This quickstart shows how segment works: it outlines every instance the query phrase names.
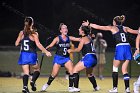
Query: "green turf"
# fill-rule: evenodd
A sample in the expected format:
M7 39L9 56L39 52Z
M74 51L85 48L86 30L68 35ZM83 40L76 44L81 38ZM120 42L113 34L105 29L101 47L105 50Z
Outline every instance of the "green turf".
M19 75L22 71L21 67L17 64L18 59L19 55L19 51L0 51L0 71L7 71L14 72ZM114 54L113 52L107 52L106 55L106 62L104 72L103 71L104 76L111 76L112 70L112 62ZM52 64L53 56L49 58L45 56L43 62L43 64L41 70L41 75L49 75L51 72L52 68ZM129 68L129 72L131 71L131 75L133 76L137 76L140 75L140 69L139 65L137 65L133 60L131 63L131 70ZM78 53L74 53L74 64L75 64L80 60L81 56L82 55ZM59 75L64 75L65 69L63 68L62 67L59 73ZM41 58L41 52L38 52L39 61ZM119 75L122 76L121 71L121 66L119 69ZM83 75L85 75L84 73L86 72L84 71L83 71L79 74ZM54 51L51 51L53 55L54 55Z
M101 90L96 92L92 90L94 89L93 88L91 84L87 78L83 77L81 77L80 79L79 86L80 90L81 88L81 92L79 93L108 93L108 90L112 88L112 79L110 78L106 78L103 80L101 80L97 79L97 83L101 88ZM21 93L22 87L22 79L12 78L0 78L0 93ZM68 80L67 80L63 77L57 77L51 85L47 90L47 92L42 92L45 93L70 93L67 91L68 87ZM38 91L40 91L42 86L44 85L42 84L45 84L48 78L49 77L39 77L39 78L36 83L37 85L37 92L32 92L31 90L31 88L29 84L29 89L31 92L31 93L41 93ZM124 83L122 79L123 78L119 78L118 91L118 93L124 93ZM136 79L137 78L132 78L130 82L130 88L132 92L133 89L133 83Z

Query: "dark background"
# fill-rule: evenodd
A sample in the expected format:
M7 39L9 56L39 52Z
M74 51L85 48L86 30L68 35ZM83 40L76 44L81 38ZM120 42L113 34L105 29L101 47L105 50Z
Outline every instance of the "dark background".
M18 35L19 31L23 29L24 23L23 25L24 20L24 16L31 16L34 18L35 22L35 26L37 27L39 35L40 35L40 40L45 46L47 38L51 36L52 38L55 34L59 34L58 27L60 22L64 22L68 27L69 31L69 35L76 36L77 38L78 34L78 29L80 26L83 20L87 20L87 19L91 22L93 22L102 25L112 25L112 20L114 16L122 15L122 14L126 15L126 22L123 24L130 27L133 29L137 29L140 25L140 0L1 0L0 3L0 46L11 45L9 46L14 46L14 43ZM104 39L107 40L109 47L113 47L114 46L114 42L112 38L112 36L110 32L103 32L102 30L104 37ZM135 46L135 35L129 35L132 46ZM98 32L97 31L93 29L92 33L96 34ZM50 39L47 41L49 44L52 39Z

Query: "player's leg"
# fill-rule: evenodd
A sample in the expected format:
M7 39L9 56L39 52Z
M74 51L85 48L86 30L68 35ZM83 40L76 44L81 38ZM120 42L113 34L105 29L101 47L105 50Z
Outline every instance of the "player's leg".
M32 65L32 67L34 71L32 78L32 81L31 79L30 84L32 88L30 88L34 91L36 91L36 84L35 83L38 78L40 74L40 68L38 64L34 65Z
M140 89L140 75L138 79L136 82L135 81L133 85L135 86L133 86L134 88L133 87L134 92L135 93L139 93Z
M128 93L130 92L129 81L130 77L129 76L127 69L130 61L128 60L126 60L122 65L122 71L124 79L125 87L125 91Z
M29 73L29 65L22 65L23 73L24 73L23 78L23 87L22 92L25 93L29 93L28 86Z
M42 90L40 91L45 91L51 84L53 80L54 80L58 73L61 66L62 65L60 65L56 63L53 65L52 73L49 78L47 83L43 85Z
M97 91L100 89L97 85L96 80L93 74L92 75L93 68L92 67L90 68L86 68L86 74L89 80L93 86L94 90Z
M69 59L69 61L65 63L65 67L70 74L69 75L69 86L68 90L70 93L73 88L73 64Z
M74 79L73 78L74 82L74 89L72 90L76 91L80 91L79 87L78 89L79 85L79 76L78 72L86 68L87 67L85 67L83 62L79 61L74 67L73 69L73 73Z
M67 79L68 81L70 73L66 70L65 73L65 79Z
M118 87L118 68L120 64L120 61L118 60L114 60L113 63L113 70L112 74L113 84L113 89L109 90L110 93L114 93L118 92L117 85Z

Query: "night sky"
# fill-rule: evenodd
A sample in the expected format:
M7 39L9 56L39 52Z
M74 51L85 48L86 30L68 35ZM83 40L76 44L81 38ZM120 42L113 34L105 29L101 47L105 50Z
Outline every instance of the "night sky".
M13 46L19 32L19 31L23 29L23 24L24 16L31 16L34 18L35 22L35 26L37 27L40 37L39 37L41 42L45 45L46 41L47 38L51 36L54 37L54 32L57 36L59 33L58 29L59 23L64 22L68 27L69 31L69 35L75 36L78 37L78 29L80 26L83 20L87 20L87 19L91 22L98 23L96 24L103 25L112 25L112 20L114 16L116 16L124 14L126 17L126 22L123 24L133 29L137 29L140 25L140 0L1 0L0 3L0 46L7 45ZM102 30L104 37L104 39L106 40L110 48L114 45L112 37L111 32L103 32ZM136 36L134 35L130 35L130 40L133 47L135 45L134 40ZM92 33L96 34L97 30L93 29ZM47 41L48 43L52 40L50 39L51 40Z

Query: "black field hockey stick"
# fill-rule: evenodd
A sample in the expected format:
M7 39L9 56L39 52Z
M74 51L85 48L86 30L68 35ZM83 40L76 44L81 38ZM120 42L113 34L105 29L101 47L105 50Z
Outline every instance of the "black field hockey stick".
M42 53L41 55L40 66L40 70L41 70L43 62L43 61L45 54L46 53ZM46 47L48 44L48 42L51 38L52 40L52 37L48 37L46 41ZM45 49L48 50L50 49Z
M45 54L43 52L41 56L40 66L40 70L41 70L44 57Z

